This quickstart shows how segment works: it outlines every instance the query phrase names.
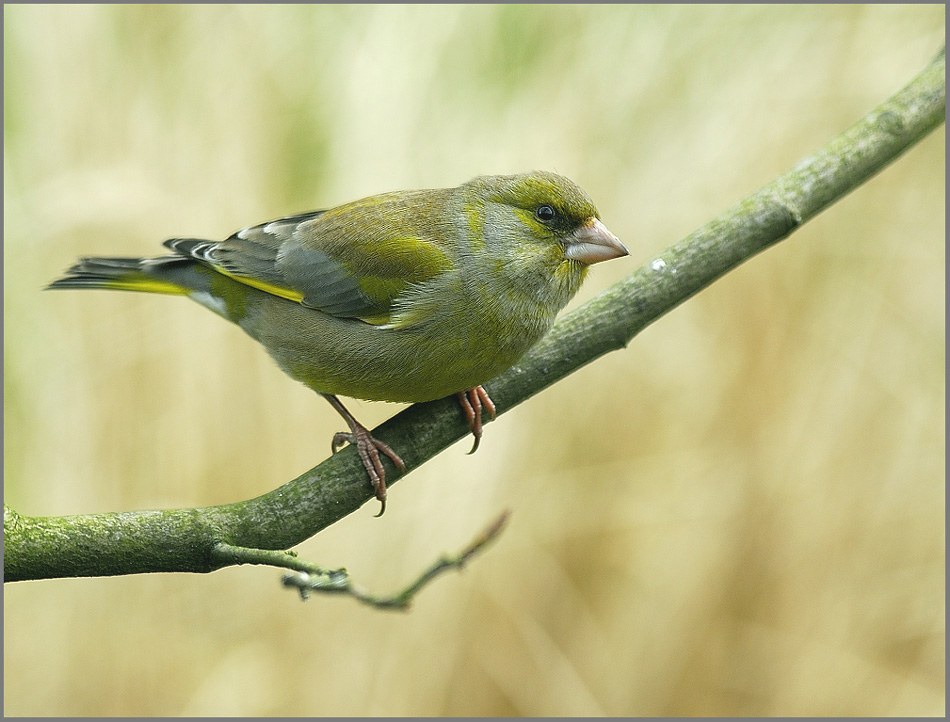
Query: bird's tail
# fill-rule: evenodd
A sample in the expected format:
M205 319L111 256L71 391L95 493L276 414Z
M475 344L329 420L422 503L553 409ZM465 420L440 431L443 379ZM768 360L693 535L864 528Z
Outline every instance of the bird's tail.
M77 263L67 270L65 276L50 283L47 289L112 289L183 295L189 293L190 289L148 270L148 266L162 259L107 257L87 257L79 259Z
M186 253L178 252L166 256L145 258L115 257L84 257L66 271L65 275L49 284L47 289L109 289L180 295L188 295L196 291L207 290L207 273L200 268L200 262ZM179 252L178 245L183 246L193 245L199 242L188 239L175 239L165 244Z

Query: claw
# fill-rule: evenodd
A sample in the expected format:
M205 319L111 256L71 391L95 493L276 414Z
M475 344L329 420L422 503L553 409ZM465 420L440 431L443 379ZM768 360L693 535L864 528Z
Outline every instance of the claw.
M496 419L496 407L485 389L481 385L472 389L457 393L457 397L465 415L474 439L473 447L468 453L473 454L478 448L482 434L482 408L487 409L492 420Z

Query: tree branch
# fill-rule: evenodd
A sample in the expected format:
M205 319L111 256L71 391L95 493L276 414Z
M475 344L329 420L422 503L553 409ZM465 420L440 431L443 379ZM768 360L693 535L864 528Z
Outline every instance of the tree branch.
M643 328L757 253L773 245L877 173L943 122L945 113L945 65L943 52L911 83L820 150L577 310L562 317L552 330L522 361L487 385L501 414L606 352L624 347ZM350 513L373 496L354 450L347 448L280 488L251 500L214 507L53 517L24 518L9 509L5 515L4 568L6 581L75 576L94 576L154 572L207 572L254 557L252 553L236 559L234 549L262 552L290 548ZM416 468L469 431L453 398L410 407L372 432L398 450L410 469ZM399 480L399 472L386 462L389 485ZM266 557L272 563L290 557L284 556Z

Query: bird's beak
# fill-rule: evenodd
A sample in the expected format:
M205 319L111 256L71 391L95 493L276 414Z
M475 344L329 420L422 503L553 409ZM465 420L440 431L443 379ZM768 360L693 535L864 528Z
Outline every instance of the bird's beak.
M565 257L574 260L587 264L591 264L627 255L629 251L617 237L609 231L601 221L595 218L585 224L568 236L565 251Z

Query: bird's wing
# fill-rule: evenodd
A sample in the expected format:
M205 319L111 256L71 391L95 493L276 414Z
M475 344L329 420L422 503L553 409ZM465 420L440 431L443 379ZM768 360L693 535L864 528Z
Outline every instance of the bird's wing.
M164 244L180 255L191 257L242 283L338 317L360 319L376 325L389 323L393 304L409 290L414 290L446 272L452 266L444 250L444 241L428 227L421 233L418 223L407 223L404 234L389 231L387 209L372 209L369 214L340 213L336 210L311 212L283 218L243 229L222 242L201 241L192 239L171 239Z

